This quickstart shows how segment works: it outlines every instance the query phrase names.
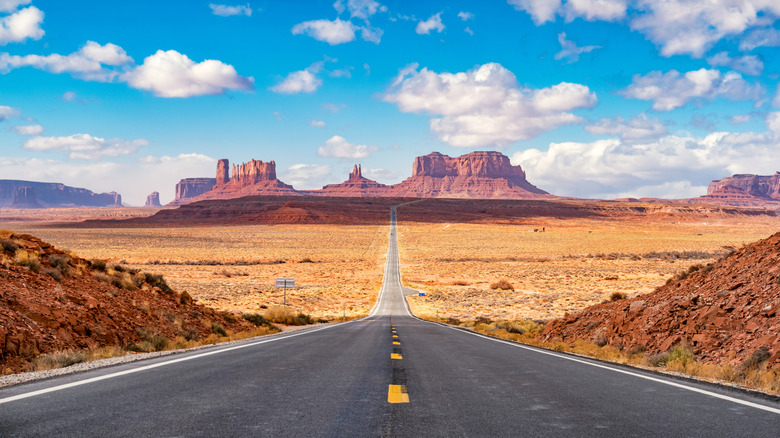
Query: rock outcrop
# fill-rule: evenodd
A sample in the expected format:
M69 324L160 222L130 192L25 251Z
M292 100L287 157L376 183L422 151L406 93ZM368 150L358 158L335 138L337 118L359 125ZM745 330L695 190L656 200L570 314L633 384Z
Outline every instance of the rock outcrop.
M322 196L345 197L380 197L385 196L388 192L389 186L377 182L369 179L362 176L362 170L361 165L355 165L349 176L348 180L340 184L332 184L324 186L321 190L308 192L305 193Z
M111 207L122 206L121 195L115 192L103 193L99 194L83 188L76 188L57 183L49 183L15 180L0 180L0 208L48 208L71 207Z
M145 207L161 207L160 201L159 198L159 192L154 191L149 195L148 195L146 200Z
M202 178L186 178L181 180L177 183L174 201L171 203L176 205L189 202L191 198L194 198L212 189L216 184L216 179L204 177Z
M436 197L477 198L488 199L497 198L520 199L538 199L551 198L552 196L529 183L526 179L525 173L519 165L512 165L508 157L499 152L491 151L482 151L466 154L455 158L436 152L416 158L413 167L413 176L391 187L390 194L396 196L429 198Z
M709 202L741 206L780 206L780 171L772 175L765 176L748 174L738 174L718 180L713 181L708 185L707 195L692 200L699 202Z
M681 342L692 347L697 357L706 362L739 364L759 349L766 348L769 353L769 364L780 364L780 237L779 233L764 240L751 244L712 264L701 268L680 279L674 279L654 292L633 298L599 304L549 323L542 334L549 340L558 338L566 342L572 342L576 339L595 340L614 346L645 351L648 355L664 352Z

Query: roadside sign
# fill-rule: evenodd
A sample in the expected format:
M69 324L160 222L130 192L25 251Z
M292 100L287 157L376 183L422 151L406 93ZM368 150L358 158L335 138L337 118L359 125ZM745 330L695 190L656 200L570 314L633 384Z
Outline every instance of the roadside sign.
M424 296L426 295L425 292L419 292L419 296Z
M281 288L291 288L295 287L295 280L292 278L277 278L276 281L276 287Z

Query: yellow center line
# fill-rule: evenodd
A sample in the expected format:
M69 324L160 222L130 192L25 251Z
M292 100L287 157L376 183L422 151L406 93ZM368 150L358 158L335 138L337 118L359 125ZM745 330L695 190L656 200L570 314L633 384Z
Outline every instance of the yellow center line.
M391 353L391 359L398 359L398 360L402 359L402 355L398 353Z
M398 338L398 335L394 334L393 337L394 338Z
M409 397L407 391L406 385L394 385L390 384L388 392L388 403L409 403Z
M393 345L400 345L400 342L398 341L393 341Z

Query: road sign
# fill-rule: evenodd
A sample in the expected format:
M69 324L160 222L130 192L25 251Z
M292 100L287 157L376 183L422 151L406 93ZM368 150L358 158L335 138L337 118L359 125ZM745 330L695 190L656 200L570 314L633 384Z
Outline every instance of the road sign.
M419 296L426 296L426 293L424 292L419 292Z
M283 288L291 288L295 287L295 280L292 278L277 278L276 281L276 287Z

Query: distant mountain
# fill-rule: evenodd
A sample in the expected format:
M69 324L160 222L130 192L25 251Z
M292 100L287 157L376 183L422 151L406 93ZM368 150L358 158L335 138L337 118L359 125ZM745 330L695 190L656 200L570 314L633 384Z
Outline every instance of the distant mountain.
M349 197L387 197L505 199L551 199L555 197L529 183L521 166L511 164L508 157L496 151L471 152L459 157L452 157L436 152L415 159L412 176L399 184L385 185L364 177L360 166L356 165L345 183L325 185L321 190L297 190L279 180L276 175L275 161L265 162L254 160L230 167L228 159L218 160L216 179L194 178L181 180L177 186L177 197L170 205L180 205L201 200L230 199L248 196L316 196Z
M749 174L738 174L718 180L713 181L708 187L707 195L695 198L691 201L708 202L737 206L780 207L780 171L773 175L765 176Z
M109 207L122 206L122 199L120 194L113 192L98 194L86 189L67 186L59 183L49 183L15 180L0 180L0 208L42 208L65 207Z

